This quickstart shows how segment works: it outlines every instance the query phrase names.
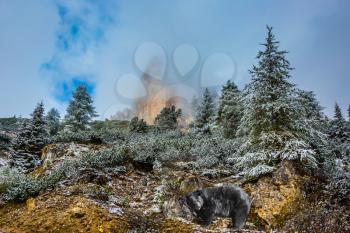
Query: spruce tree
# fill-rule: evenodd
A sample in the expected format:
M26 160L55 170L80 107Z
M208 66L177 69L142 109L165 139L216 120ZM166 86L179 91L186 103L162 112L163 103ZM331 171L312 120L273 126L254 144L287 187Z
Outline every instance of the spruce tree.
M335 103L335 109L334 118L335 120L340 122L344 122L344 118L341 110L338 104L339 103Z
M213 123L214 117L214 105L212 96L208 88L206 88L204 92L202 100L200 105L198 109L198 112L195 118L195 127L204 133L209 132L210 132L210 124Z
M349 104L348 111L348 120L350 123L350 106Z
M60 115L57 109L53 108L47 113L46 118L46 122L49 134L52 136L56 135L59 130L60 124Z
M13 159L13 164L22 164L23 166L30 167L33 165L35 156L29 154L39 155L41 153L41 149L48 143L48 134L46 128L46 124L44 116L44 107L41 101L36 107L31 115L31 119L27 120L24 120L18 134L14 144L14 148L18 153Z
M182 112L181 109L176 110L176 109L174 105L170 107L164 107L161 111L156 117L155 119L155 123L156 129L160 131L173 130L177 128L178 126L178 124L177 119L181 116Z
M69 130L75 132L82 130L85 130L93 118L97 116L93 103L92 99L88 93L85 86L80 85L75 91L67 109L67 113L64 120L65 130Z
M22 152L30 151L29 150L29 141L31 137L31 126L29 120L26 120L24 119L19 127L18 133L17 134L16 139L13 146L15 150Z
M37 105L32 115L31 124L31 129L32 137L30 143L33 152L40 152L40 151L48 141L48 136L44 114L44 106L42 102Z
M323 116L322 111L323 109L316 98L314 92L310 91L298 90L298 96L297 96L301 109L302 107L305 113L305 117L308 119L314 119L321 120Z
M48 138L47 136L46 125L44 117L44 107L41 101L36 107L31 115L31 119L27 121L24 121L17 137L15 145L15 149L24 152L39 154L41 150L47 142Z
M224 137L231 138L235 137L240 121L241 115L240 92L238 88L232 80L228 80L226 84L222 89L222 93L219 100L219 104L216 121L218 125L222 126L224 133Z
M349 158L350 156L350 129L348 123L344 118L341 109L337 103L335 103L334 112L334 117L330 124L330 129L329 136L331 140L332 144L332 151L335 157L340 159Z
M316 165L315 152L305 140L304 129L305 112L299 106L296 89L289 81L291 68L289 62L285 57L287 52L279 50L278 46L279 42L276 40L271 27L267 27L267 36L263 51L259 51L257 57L259 63L250 70L252 80L245 89L243 97L244 109L243 115L239 129L238 135L243 136L245 141L240 148L238 153L243 157L237 159L236 168L243 171L248 178L256 177L273 171L273 165L282 160L298 160L314 166Z
M345 141L347 136L346 135L346 123L342 113L341 109L337 103L335 103L334 112L334 118L332 122L331 121L331 126L330 137L335 140L341 143Z

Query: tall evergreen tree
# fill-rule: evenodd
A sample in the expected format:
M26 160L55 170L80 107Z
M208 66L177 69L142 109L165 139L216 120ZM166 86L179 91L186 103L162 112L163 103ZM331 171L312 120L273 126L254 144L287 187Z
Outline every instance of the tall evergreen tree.
M174 105L170 107L164 107L161 111L156 117L155 119L155 123L156 129L161 131L172 130L176 129L178 126L178 124L177 119L181 116L182 112L181 109L176 110L175 106Z
M212 96L208 88L206 88L204 92L202 100L198 110L198 112L195 118L195 127L199 129L204 132L210 132L210 128L209 126L212 122L213 124L214 116L214 105Z
M297 95L300 105L300 107L304 109L306 119L314 119L321 120L321 119L323 116L322 112L323 108L321 106L314 93L315 92L310 91L298 90L298 97Z
M339 107L338 103L335 103L335 109L334 118L335 120L340 122L344 122L344 118L340 107Z
M59 130L60 124L60 115L57 109L53 108L47 113L46 118L46 122L49 134L52 136L56 135Z
M44 117L44 107L41 101L36 107L31 115L31 119L27 122L24 123L15 143L15 148L21 151L30 153L39 154L41 150L48 141L45 118Z
M335 140L339 142L343 142L347 139L347 135L346 122L343 116L341 109L337 103L335 103L334 112L334 118L332 122L331 123L330 137Z
M330 123L330 129L329 136L333 144L332 147L332 151L335 156L342 159L350 156L350 129L347 122L346 121L343 116L341 109L337 103L335 103L334 112L334 117L332 121Z
M81 130L85 130L93 118L97 116L93 103L92 99L88 93L85 86L80 85L75 91L67 109L67 113L64 120L65 129L70 130L74 132Z
M235 167L244 171L247 177L256 177L271 172L275 163L281 160L301 160L311 165L316 165L315 152L304 139L303 130L304 125L305 113L299 106L296 89L289 81L291 68L289 62L285 57L287 51L280 51L278 47L279 42L274 37L271 27L267 27L267 36L263 51L259 51L257 57L258 61L258 65L254 65L250 72L252 76L252 82L245 88L243 97L244 105L244 110L243 115L239 129L238 135L244 136L245 140L239 151L240 156Z
M228 80L226 84L222 89L222 93L219 100L219 104L216 121L217 121L217 124L223 127L224 137L231 138L235 137L240 121L241 117L241 113L240 94L241 94L238 88L232 80Z
M43 115L44 111L42 103L39 103L32 114L31 113L32 118L28 120L23 119L21 125L14 143L13 147L16 151L11 152L10 160L9 164L25 173L34 170L34 168L40 165L40 161L39 157L42 147L48 142L47 137L47 133L45 124Z
M31 137L31 129L30 122L26 120L22 120L21 125L20 124L17 136L13 146L15 150L24 152L29 150L29 141Z
M48 138L47 136L48 136L46 128L46 124L44 114L44 106L42 102L37 105L32 115L31 125L32 125L32 140L33 151L40 151L47 142Z

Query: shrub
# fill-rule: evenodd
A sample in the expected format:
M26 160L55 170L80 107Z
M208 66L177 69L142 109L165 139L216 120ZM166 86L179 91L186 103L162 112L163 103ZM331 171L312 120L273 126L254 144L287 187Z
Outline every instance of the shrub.
M139 117L136 117L132 118L130 122L129 127L130 132L144 133L147 132L148 128L147 123L142 119L137 118Z
M71 160L66 160L58 166L41 177L35 178L25 174L19 170L6 167L0 169L0 199L7 201L22 201L26 199L30 196L35 195L41 190L55 187L56 184L64 180L72 180L79 177L79 172L80 168L98 168L100 169L108 167L112 167L125 162L126 150L125 146L118 147L114 146L113 147L100 151L88 153Z
M15 200L22 201L26 199L29 196L37 194L40 190L40 186L38 181L32 177L28 176L16 169L11 168L7 167L2 167L4 168L0 168L0 199L7 201L11 201Z

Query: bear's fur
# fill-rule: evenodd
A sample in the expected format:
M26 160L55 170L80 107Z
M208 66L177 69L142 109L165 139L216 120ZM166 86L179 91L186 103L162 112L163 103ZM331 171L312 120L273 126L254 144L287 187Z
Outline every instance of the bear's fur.
M181 198L181 202L187 206L191 212L193 216L201 221L206 226L210 224L215 217L228 217L232 219L232 226L237 229L240 229L244 224L247 216L249 212L251 203L249 198L247 194L240 188L236 186L223 186L221 187L214 187L197 190Z

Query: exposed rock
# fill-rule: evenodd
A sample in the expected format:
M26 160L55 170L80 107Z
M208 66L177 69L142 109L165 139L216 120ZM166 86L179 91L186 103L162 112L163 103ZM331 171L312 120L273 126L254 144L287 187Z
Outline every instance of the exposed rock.
M79 170L79 179L77 179L81 182L85 182L87 183L91 182L101 185L107 184L106 183L111 180L111 177L98 170L90 168L84 168Z
M107 168L103 169L105 173L109 174L111 176L117 176L121 174L125 174L127 172L127 168L124 166L116 166L118 167L111 168Z
M109 213L114 214L121 216L122 216L123 212L123 211L120 207L114 206L110 206L108 209Z
M5 149L1 149L0 147L0 167L9 165L11 154L11 150Z
M303 178L301 175L300 176L291 162L283 162L277 170L270 176L264 177L260 179L255 183L250 183L245 185L245 190L250 193L250 197L253 201L252 203L251 214L255 214L269 225L272 226L276 226L279 220L288 210L303 194L302 189L301 191Z
M26 206L28 211L33 211L36 206L36 202L34 198L29 198L26 202Z
M27 211L27 207L22 204L11 205L1 209L0 207L0 232L9 232L18 233L31 232L44 233L51 232L64 233L68 232L95 233L127 232L130 227L126 220L115 214L110 214L106 209L83 197L76 196L68 197L51 194L35 197L35 208L31 211Z
M71 216L75 218L80 218L84 216L85 215L84 210L80 207L72 207L74 208L70 209Z
M175 218L180 217L189 221L193 220L193 217L189 209L184 205L179 202L178 198L177 198L174 197L164 202L162 207L164 216L167 218Z
M74 157L82 155L84 153L101 149L101 146L92 144L79 144L75 143L71 142L73 143L61 143L51 144L43 148L41 158L43 162L43 167L46 168L59 162L70 157Z
M181 182L180 187L180 191L183 195L184 194L191 192L195 190L204 188L204 186L203 181L199 178L195 176L190 176L188 177L187 177Z
M8 160L3 158L0 158L0 167L5 166L9 165L8 164Z

